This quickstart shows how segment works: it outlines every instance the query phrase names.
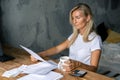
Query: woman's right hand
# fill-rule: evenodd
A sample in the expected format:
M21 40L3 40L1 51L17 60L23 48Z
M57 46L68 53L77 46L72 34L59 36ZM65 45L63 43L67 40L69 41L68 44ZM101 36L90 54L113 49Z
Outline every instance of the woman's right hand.
M37 62L38 60L32 56L30 56L32 62Z

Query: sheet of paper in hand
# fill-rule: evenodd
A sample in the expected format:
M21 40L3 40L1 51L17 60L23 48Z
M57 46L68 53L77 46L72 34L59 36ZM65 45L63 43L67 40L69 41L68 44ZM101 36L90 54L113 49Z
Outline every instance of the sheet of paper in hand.
M21 45L19 46L21 47L25 50L31 55L35 58L41 61L46 61L37 54L33 51Z

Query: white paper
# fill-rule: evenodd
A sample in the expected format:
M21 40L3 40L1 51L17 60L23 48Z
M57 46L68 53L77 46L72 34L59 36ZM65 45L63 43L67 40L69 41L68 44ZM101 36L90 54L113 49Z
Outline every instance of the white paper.
M59 73L52 71L50 72L48 74L44 75L30 74L22 77L16 80L58 80L62 78L64 76Z
M57 68L57 66L49 63L50 62L40 62L38 63L27 66L28 67L24 69L22 73L31 74L36 74L45 75L46 74L52 70Z
M42 58L37 54L31 50L21 45L20 46L30 54L35 58L41 61L46 61Z
M51 60L50 60L46 62L40 62L35 64L27 65L21 65L20 67L11 69L12 70L5 71L2 75L3 77L7 77L7 78L11 77L15 77L21 73L30 74L37 74L44 75L48 73L54 69L58 68L57 67L57 63L56 63Z
M19 45L34 57L39 60L44 62L40 62L35 64L27 65L23 65L17 68L12 69L4 72L2 75L2 76L7 77L15 77L21 73L32 74L37 74L44 75L48 73L52 70L57 68L57 63L56 63L53 61L52 60L46 61L43 59L41 57L31 50L21 45Z
M18 74L18 70L16 69L12 69L12 70L4 72L2 75L4 77L8 77L6 78L12 77L13 77L13 76Z
M27 66L28 65L23 65L17 68L12 69L4 72L2 75L3 77L7 77L7 78L11 77L15 77L21 73Z

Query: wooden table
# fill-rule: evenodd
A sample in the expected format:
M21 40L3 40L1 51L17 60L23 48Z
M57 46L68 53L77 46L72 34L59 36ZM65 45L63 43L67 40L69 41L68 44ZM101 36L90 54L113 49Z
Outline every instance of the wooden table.
M1 76L5 71L18 67L22 65L23 64L30 65L28 64L33 64L30 60L30 55L25 51L24 50L11 47L6 47L5 45L4 49L5 53L9 53L9 55L11 55L15 57L15 59L10 61L4 62L0 62L0 80L16 80L16 79L21 77L22 76L24 75L18 75L17 77L13 78L6 78ZM87 71L87 74L83 77L74 77L70 75L66 72L61 72L61 75L62 73L64 77L60 80L115 80L115 79L107 77L108 76L100 75L100 74L85 70ZM57 68L55 71L58 72L60 72ZM81 68L77 68L80 69L81 71Z

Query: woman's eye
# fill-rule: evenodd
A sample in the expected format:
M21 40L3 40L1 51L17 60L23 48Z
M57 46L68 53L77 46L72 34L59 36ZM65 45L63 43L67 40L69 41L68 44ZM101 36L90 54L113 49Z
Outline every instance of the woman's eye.
M72 20L76 19L80 19L82 17L78 16L74 16L76 17L72 18Z
M76 19L80 19L80 16L76 16Z

